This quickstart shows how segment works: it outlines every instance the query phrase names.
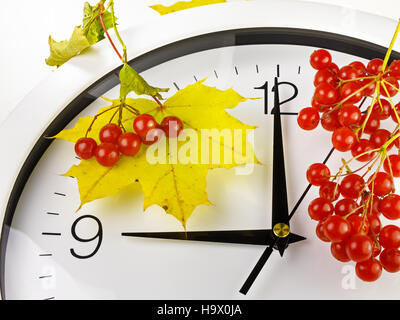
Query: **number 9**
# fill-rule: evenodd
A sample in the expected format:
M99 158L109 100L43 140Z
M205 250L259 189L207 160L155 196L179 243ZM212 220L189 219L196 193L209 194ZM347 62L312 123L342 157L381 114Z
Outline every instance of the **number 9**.
M74 249L70 249L71 254L76 258L81 259L86 259L90 258L96 254L100 247L102 242L103 234L102 224L98 218L91 215L86 215L77 219L73 224L71 228L71 232L73 237L78 241L83 242L90 242L98 238L98 242L96 247L94 251L91 254L84 256L79 255L75 253ZM76 227L79 222L84 219L92 219L96 221L98 225L98 231L96 235L95 235L91 238L83 238L79 237L76 233Z

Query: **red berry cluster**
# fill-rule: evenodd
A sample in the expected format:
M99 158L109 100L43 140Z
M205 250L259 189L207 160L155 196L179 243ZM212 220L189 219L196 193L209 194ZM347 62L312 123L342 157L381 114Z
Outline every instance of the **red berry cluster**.
M134 119L133 126L135 132L124 132L119 125L112 123L103 126L99 133L99 139L102 143L98 146L95 140L87 137L81 138L75 143L75 151L78 156L85 160L89 159L95 156L98 163L103 166L108 167L114 166L119 160L121 155L132 157L138 153L142 144L149 145L153 144L159 140L164 134L169 138L174 138L178 136L183 129L183 123L178 117L172 116L165 117L159 125L152 115L146 114L141 114Z
M321 49L313 52L310 58L310 64L317 72L314 79L315 91L310 108L301 109L297 120L300 127L305 130L315 129L320 122L324 129L332 132L331 140L334 148L341 152L351 151L352 159L348 161L342 159L343 163L337 174L333 175L325 164L319 163L312 164L306 172L308 183L319 187L319 197L311 201L308 208L309 217L318 222L316 233L319 239L325 242L330 242L332 256L341 262L356 261L356 275L364 281L375 281L380 277L383 269L389 272L400 272L400 228L395 225L381 226L381 215L390 220L400 219L400 196L394 193L394 177L400 177L400 151L389 156L387 152L395 146L399 148L400 103L395 105L391 99L399 92L400 68L400 60L395 60L386 68L384 60L372 59L366 66L358 60L340 68L332 62L331 54L327 50ZM366 96L373 99L364 115L357 104ZM388 119L396 124L392 132L380 128L381 122ZM348 165L355 160L363 164L353 172Z

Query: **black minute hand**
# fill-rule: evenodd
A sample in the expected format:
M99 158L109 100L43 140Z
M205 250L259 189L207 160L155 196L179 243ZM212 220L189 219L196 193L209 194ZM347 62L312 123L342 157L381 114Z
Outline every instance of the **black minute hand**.
M288 239L286 234L284 233L289 232L289 215L287 191L284 154L280 106L279 91L277 78L275 78L274 93L275 93L274 98L274 123L273 146L273 179L272 202L272 227L277 237L280 232L282 237L278 239L276 245L282 257L282 255L288 243Z

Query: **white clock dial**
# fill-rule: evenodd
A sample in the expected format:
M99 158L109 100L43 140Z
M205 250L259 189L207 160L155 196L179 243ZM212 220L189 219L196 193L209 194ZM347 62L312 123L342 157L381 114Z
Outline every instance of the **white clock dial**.
M48 142L42 138L36 143L12 189L5 214L1 246L2 250L1 281L3 299L240 299L244 298L259 299L358 299L397 298L400 282L396 276L387 273L376 283L368 284L356 279L352 265L339 263L330 256L329 247L315 238L315 225L307 215L308 202L317 196L317 188L307 189L306 170L311 163L327 161L332 171L339 167L341 155L331 151L330 135L324 130L315 135L301 130L296 123L296 113L311 103L314 72L307 63L310 53L320 44L331 49L335 62L341 65L383 54L384 48L342 36L297 29L250 29L229 31L196 37L151 52L133 61L131 65L143 71L143 76L152 84L171 87L170 95L196 81L206 78L206 85L224 89L232 87L244 97L262 99L245 101L229 113L246 123L258 126L252 140L256 154L263 165L256 165L248 175L238 175L236 170L217 169L209 172L207 192L214 206L198 206L187 224L188 231L251 230L271 228L273 118L270 113L274 105L273 82L278 81L280 101L291 100L281 105L289 210L296 209L290 230L308 239L289 246L282 258L275 251L246 297L238 292L266 246L256 245L139 238L122 236L125 232L155 232L182 231L180 224L156 205L143 212L143 196L138 185L129 187L118 195L90 203L76 213L80 200L75 179L60 176L72 165L80 162L74 157L72 144L56 140L46 149ZM117 97L119 93L115 71L84 92L53 120L48 130L53 133L73 126L79 117L94 114L106 104L98 96ZM71 117L79 107L80 114Z

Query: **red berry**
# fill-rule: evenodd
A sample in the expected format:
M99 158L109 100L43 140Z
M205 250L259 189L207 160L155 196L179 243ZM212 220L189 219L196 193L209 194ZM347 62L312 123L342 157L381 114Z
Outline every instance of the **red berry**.
M390 75L396 78L396 79L400 79L400 60L394 60L390 65L389 67Z
M133 125L133 128L137 134L140 138L144 139L149 131L158 127L158 125L156 121L152 115L146 114L142 114L135 118Z
M320 163L315 163L308 167L306 174L307 178L307 179L309 183L316 186L320 186L325 182L329 181L330 177L330 171L328 167L324 164Z
M399 84L397 80L393 77L389 76L383 78L384 83L381 83L380 88L380 94L386 97L392 97L396 95L398 91L399 87Z
M369 140L365 139L360 139L359 141L355 143L351 150L353 157L358 157L355 159L361 162L367 162L374 158L376 154L376 152L367 152L375 149L374 146Z
M155 128L148 131L145 137L142 138L142 143L146 145L151 145L155 143L161 139L165 134L163 130L159 128Z
M393 190L393 180L389 174L385 172L378 172L375 176L375 177L373 181L369 183L368 187L371 192L376 195L380 197L384 196L389 193ZM374 176L373 174L370 178L371 180Z
M136 155L139 151L141 146L141 140L139 136L134 133L130 132L128 132L121 135L118 140L118 146L119 150L123 155L128 156L132 156Z
M328 67L328 71L329 70L332 72L337 75L339 72L339 68L335 63L331 63Z
M329 201L335 201L339 198L340 194L340 185L337 185L336 183L329 181L327 181L320 185L319 194L320 197L328 200ZM336 193L335 191L336 189Z
M310 57L310 63L313 68L317 70L321 70L326 68L331 65L332 61L332 59L331 55L328 51L323 49L320 49L313 52Z
M399 103L397 104L396 104L394 108L391 108L390 113L390 115L392 119L395 123L398 123L397 117L398 116L400 120L400 103ZM397 116L396 115L397 112Z
M309 204L308 211L310 217L314 220L319 221L323 220L329 216L333 214L334 208L331 202L325 199L321 198L316 198Z
M354 234L363 234L367 235L369 231L369 223L367 219L361 216L356 215L352 215L347 218L347 219L350 223L352 228L351 233Z
M394 248L399 248L400 246L400 228L394 225L387 225L381 229L379 236L379 241L383 248L387 249Z
M338 115L338 119L342 126L349 127L354 127L360 124L361 120L361 112L359 108L354 105L350 104L346 104L348 105L345 105L339 110Z
M381 252L379 259L384 269L388 272L394 273L400 271L400 250L396 249L386 249Z
M173 116L168 116L163 119L160 125L160 127L165 133L168 138L175 138L179 136L183 129L183 124L181 120L177 117ZM318 114L318 118L319 118L319 114L317 113Z
M400 196L396 194L390 194L385 197L380 201L379 208L380 212L388 219L391 220L395 220L400 219Z
M369 61L369 62L366 69L369 74L376 75L382 70L383 60L381 59L376 58Z
M323 105L331 105L338 101L339 95L339 93L337 89L330 85L326 83L322 83L316 87L314 95L315 100L319 103Z
M364 96L371 96L374 94L376 87L376 83L374 80L370 79L362 79L358 81L362 88L364 88L363 93Z
M323 227L324 221L319 221L316 228L316 234L319 239L325 242L330 242L330 240L325 236Z
M333 111L327 111L322 114L321 119L321 125L325 130L330 131L334 131L342 126L338 120L338 111L336 110Z
M376 235L380 233L381 227L381 222L378 215L374 214L370 215L368 215L368 219L370 227L370 231L371 229L373 233L374 234Z
M345 248L345 242L336 242L331 244L331 253L333 257L339 261L343 262L347 262L351 260L350 259L347 255Z
M118 161L120 157L120 154L117 147L113 144L109 143L102 143L96 148L95 152L95 156L98 163L103 166L107 167L111 167L115 165Z
M394 154L393 154L389 156L389 162L387 158L386 158L383 165L384 169L389 175L391 172L394 177L400 177L400 155ZM390 167L389 165L390 162Z
M332 215L328 217L324 223L324 232L327 238L328 238L333 242L341 242L345 240L351 233L351 226L349 222L342 217L336 215Z
M371 282L375 281L381 276L382 272L382 266L380 262L377 260L372 258L365 261L357 263L355 268L357 276L362 280L367 282Z
M350 62L349 66L353 67L357 72L358 77L361 77L366 75L366 68L364 64L362 62L358 61L355 61L351 63Z
M86 160L92 158L94 155L95 150L97 146L97 144L95 140L91 138L81 138L76 142L75 147L75 151L77 156L81 158Z
M314 80L314 85L315 87L322 83L326 83L332 86L335 86L338 80L338 79L337 75L328 69L321 69L323 70L319 70L315 75Z
M343 84L343 85L340 89L340 99L343 100L347 99L346 100L345 102L350 104L354 104L359 102L363 98L364 94L363 90L360 90L362 87L360 83L356 82L350 82Z
M116 144L120 135L122 134L122 130L121 129L117 124L111 123L111 124L104 125L100 131L99 136L100 141L104 143L109 143Z
M310 107L309 108L305 108L300 111L297 120L299 126L304 130L311 130L315 129L318 125L320 118L318 111L314 108Z
M356 199L360 197L360 194L364 187L365 182L363 178L357 174L349 174L342 179L341 186L341 193L343 197L347 198Z
M313 98L311 102L312 108L316 109L319 112L323 112L329 110L330 110L330 108L322 105L318 102L316 101L314 97Z
M391 135L391 134L388 130L384 129L378 129L371 134L370 138L370 142L373 144L374 148L379 148L383 146L389 139ZM394 143L394 142L387 146L387 149L388 151L393 147Z
M385 120L389 118L391 113L392 108L390 102L385 99L380 99L380 104L378 100L373 106L372 113L374 113L379 119L380 120Z
M370 116L369 116L365 126L364 133L369 134L371 134L378 129L379 129L380 125L380 121L378 117L374 114L370 114ZM362 116L361 124L362 122L362 125L365 121L367 115L366 114Z
M356 262L360 262L365 261L372 257L374 246L373 242L369 236L362 234L352 234L346 242L346 253L350 259Z
M338 151L343 152L351 150L357 140L356 136L352 130L346 127L340 127L333 132L331 140L333 145Z
M335 214L340 216L344 216L350 213L351 212L355 211L358 207L357 203L353 200L348 198L346 198L339 200L335 205Z
M352 66L348 65L341 68L340 69L338 73L338 77L342 80L348 80L358 78L359 76L358 71Z

